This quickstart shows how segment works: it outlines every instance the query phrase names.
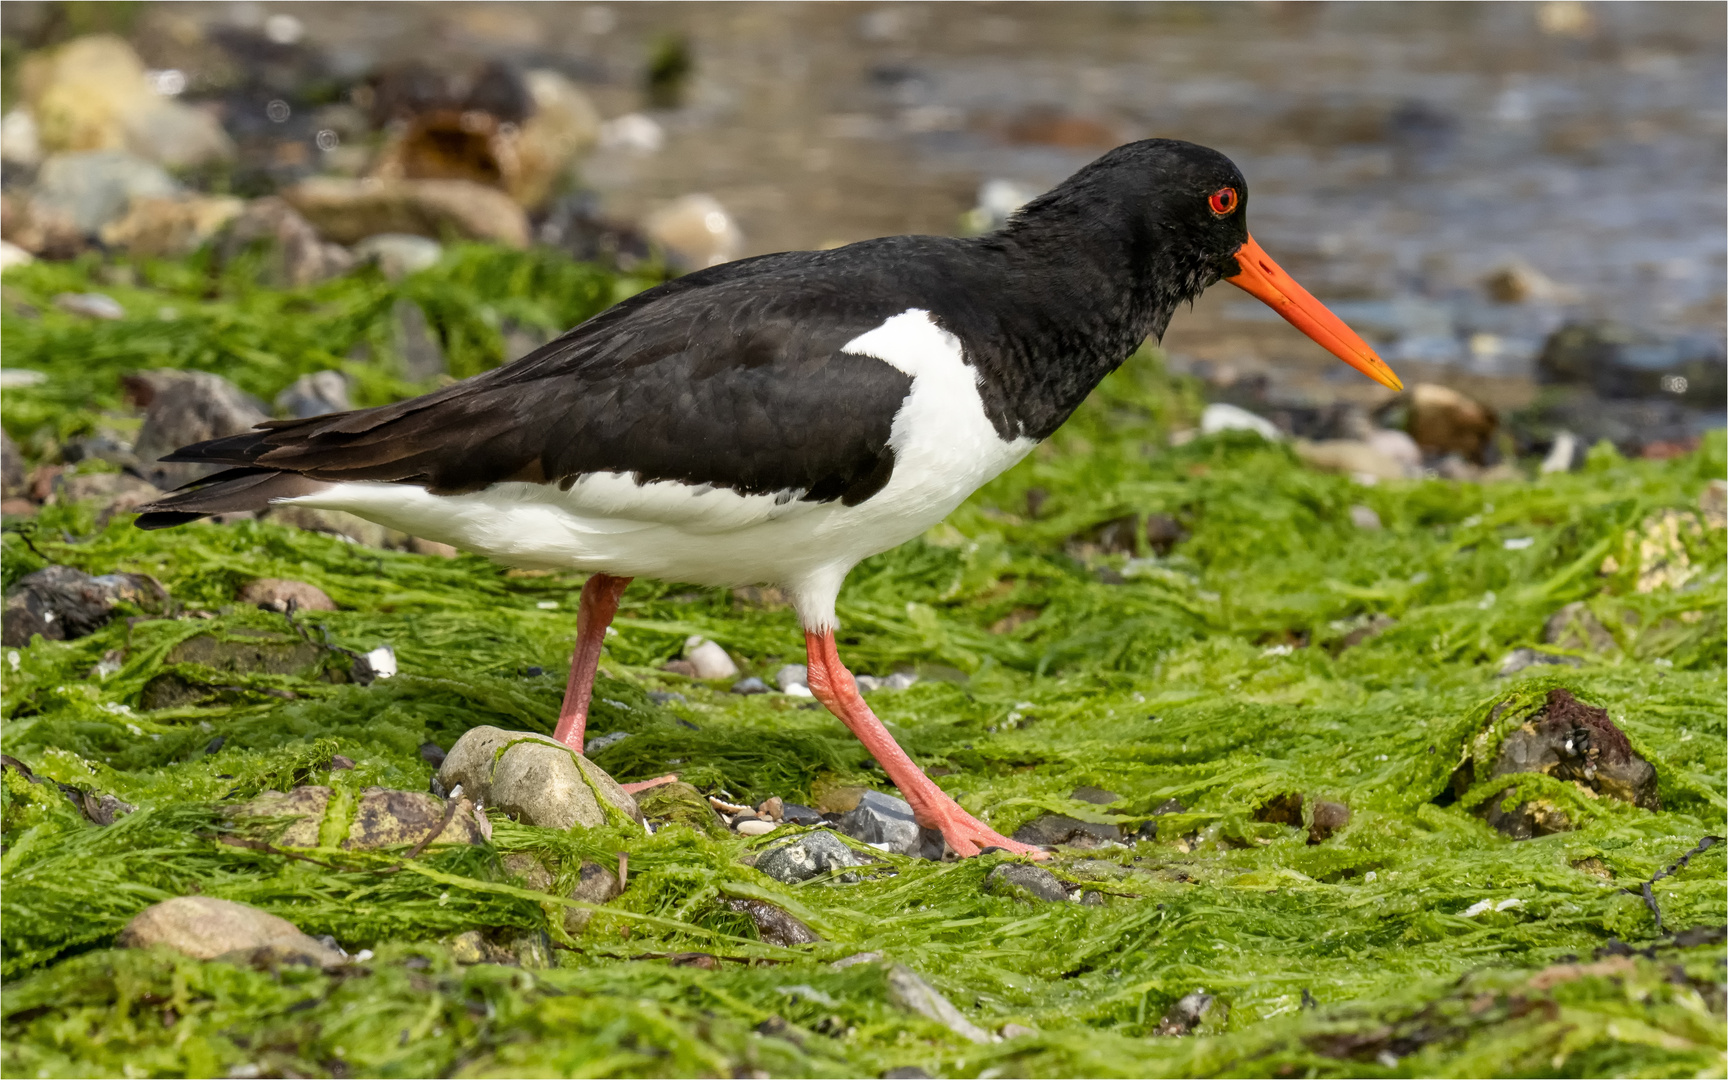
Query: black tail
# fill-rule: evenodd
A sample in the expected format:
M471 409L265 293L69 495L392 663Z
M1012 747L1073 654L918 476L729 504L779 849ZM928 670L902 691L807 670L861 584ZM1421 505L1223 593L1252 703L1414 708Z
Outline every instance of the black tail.
M212 514L265 510L273 500L312 494L329 486L324 482L294 473L254 467L236 467L196 481L163 498L141 506L135 525L144 529L159 529L184 524ZM188 460L175 455L171 459Z

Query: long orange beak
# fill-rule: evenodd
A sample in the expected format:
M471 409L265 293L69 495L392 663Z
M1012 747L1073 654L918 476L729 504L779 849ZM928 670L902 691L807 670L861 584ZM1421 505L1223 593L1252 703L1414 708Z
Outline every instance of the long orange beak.
M1272 308L1283 318L1331 353L1377 382L1393 390L1402 390L1402 382L1367 343L1281 269L1250 236L1234 255L1241 269L1238 274L1225 279L1243 289Z

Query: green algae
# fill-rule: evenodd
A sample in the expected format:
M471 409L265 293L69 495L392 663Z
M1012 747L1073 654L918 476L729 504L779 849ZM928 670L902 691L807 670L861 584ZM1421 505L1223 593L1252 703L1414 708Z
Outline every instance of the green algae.
M884 855L854 883L779 884L752 870L747 856L776 841L618 827L567 834L496 820L490 845L423 852L273 851L266 823L237 821L224 809L265 790L322 782L350 800L369 784L423 790L433 772L418 751L481 724L549 733L571 650L579 577L513 575L484 562L379 551L258 521L148 533L63 505L3 537L6 584L52 560L92 572L148 572L168 586L181 618L131 613L86 638L6 651L3 746L45 779L120 797L139 808L106 828L89 824L57 788L7 771L0 787L0 1030L6 1071L50 1075L872 1075L907 1064L944 1075L1698 1075L1723 1068L1721 941L1663 938L1638 890L1728 815L1723 529L1703 525L1697 494L1725 469L1722 437L1673 462L1632 462L1600 449L1582 473L1483 486L1430 480L1368 487L1303 468L1285 448L1234 435L1165 448L1200 400L1147 353L1113 376L1058 436L924 537L854 570L840 601L842 655L859 671L944 674L871 701L910 751L966 806L1006 831L1045 812L1139 826L1157 838L1058 858L1052 869L1104 903L1032 906L982 888L998 854L947 865ZM32 453L107 421L125 369L206 366L266 397L304 371L345 366L368 402L411 391L385 357L389 307L404 295L423 305L458 373L496 363L503 320L550 330L637 286L551 257L462 248L433 270L395 285L369 275L283 292L199 259L134 268L126 321L96 325L51 311L52 293L101 287L112 265L43 263L6 274L8 364L48 371L43 386L7 394L0 417ZM803 658L791 614L716 590L642 581L626 594L597 686L590 733L629 732L594 758L622 781L670 772L733 801L809 800L814 785L886 781L843 727L802 698L734 695L657 670L695 632L721 642L755 675ZM1661 813L1593 799L1541 777L1452 790L1454 769L1557 685L1605 709L1660 774ZM110 948L116 931L144 905L191 891L253 903L373 957L344 971L267 970ZM140 696L183 640L263 631L357 652L390 643L401 674L366 686L314 676L172 670L225 688L215 703L146 711ZM582 861L629 862L629 888L572 937L546 895L522 888L500 864L509 852L533 852L569 887ZM1540 643L1548 615L1583 600L1615 639L1616 652L1496 677L1507 651ZM1020 1033L982 1046L892 1005L883 964L831 965L863 951L915 968L980 1027ZM1667 927L1723 926L1728 910L1720 845L1652 888ZM1507 787L1562 801L1577 831L1512 843L1470 811ZM547 936L553 967L457 966L445 941L469 929ZM235 605L236 590L257 576L302 579L325 589L343 610L286 617ZM1165 555L1085 546L1101 524L1168 513L1189 535ZM1351 821L1323 844L1257 811L1288 792L1345 802ZM825 940L796 950L766 944L727 899L767 899L800 917ZM1685 580L1638 591L1651 524L1673 510L1701 524L1673 530ZM1152 1034L1174 1001L1202 987L1229 1007L1218 1029L1183 1039ZM1072 799L1080 784L1118 794L1107 807ZM1386 527L1358 530L1350 506L1372 507ZM711 971L666 959L689 951L719 957ZM1380 615L1396 621L1352 645L1346 637ZM1650 954L1593 958L1616 938ZM364 341L378 362L347 358Z

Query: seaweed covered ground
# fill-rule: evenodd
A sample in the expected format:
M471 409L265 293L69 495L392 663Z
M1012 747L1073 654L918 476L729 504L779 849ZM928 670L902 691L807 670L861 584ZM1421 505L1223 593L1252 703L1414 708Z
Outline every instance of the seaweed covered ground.
M1722 437L1673 461L1629 461L1600 446L1580 472L1486 485L1431 480L1368 485L1304 468L1286 446L1236 434L1168 444L1203 403L1147 352L1116 373L1054 439L923 538L859 566L841 596L842 654L858 672L922 671L913 687L872 693L872 706L944 788L1004 832L1049 813L1125 829L1123 844L1061 852L1047 865L1088 902L1040 902L985 887L1002 854L946 863L882 854L856 877L783 885L749 864L796 828L753 838L680 826L551 831L493 815L489 844L371 851L247 844L228 808L265 790L322 783L348 801L369 785L425 791L433 770L419 750L482 724L546 733L562 696L580 578L509 573L480 560L379 550L259 520L146 533L65 500L5 527L5 584L50 564L154 576L174 601L167 613L134 610L79 639L6 650L3 749L39 778L137 807L100 826L57 786L3 773L1 1064L8 1075L420 1076L449 1075L1157 1075L1720 1075L1724 1067L1724 848L1699 842L1724 833L1724 529L1698 499L1725 468ZM304 290L269 290L245 264L42 262L6 274L6 365L46 372L45 383L5 393L4 426L35 462L101 427L122 428L120 374L152 366L212 369L265 399L310 370L346 369L362 405L414 390L390 365L396 301L420 303L457 376L497 363L512 326L556 330L642 285L554 257L467 247L398 284L366 271ZM604 659L589 736L628 731L594 759L624 782L676 771L702 791L752 805L773 795L805 805L840 787L887 785L855 740L805 697L736 694L660 670L697 633L764 678L803 656L794 619L771 596L641 581L628 590ZM1655 813L1540 773L1516 778L1514 796L1564 814L1570 830L1513 841L1482 819L1509 781L1482 777L1495 740L1533 715L1556 686L1604 709L1658 774ZM248 902L365 957L338 968L238 964L114 946L117 933L143 907L188 893ZM360 652L392 645L400 672L366 686L321 674L215 673L166 659L181 641L264 631ZM628 862L627 889L572 933L560 902L505 870L505 857L532 852L567 882L582 861ZM238 589L258 577L318 585L341 610L288 616L236 603ZM474 929L547 941L546 963L465 963L451 940ZM823 940L795 947L766 942L735 900L765 900L804 920ZM1589 651L1542 644L1548 617L1579 601L1614 640ZM222 688L205 702L147 709L144 688L167 674ZM120 300L127 317L104 323L56 310L54 295L98 289ZM909 999L902 967L944 994L965 1022ZM1498 674L1520 646L1578 660ZM1330 835L1309 826L1321 800L1350 809ZM1200 990L1214 1007L1185 1019L1179 1002ZM1105 805L1073 797L1081 786L1115 794Z

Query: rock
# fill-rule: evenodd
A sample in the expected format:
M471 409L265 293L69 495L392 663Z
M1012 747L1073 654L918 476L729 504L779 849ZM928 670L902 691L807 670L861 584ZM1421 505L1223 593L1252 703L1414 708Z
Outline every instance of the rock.
M1601 396L1608 399L1664 397L1716 408L1728 392L1728 366L1719 343L1708 335L1661 335L1610 322L1568 324L1549 336L1537 361L1538 377L1545 383L1589 385Z
M705 797L689 783L674 782L655 786L640 793L637 798L640 809L646 818L660 826L671 825L682 825L713 836L726 836L729 830Z
M339 371L325 370L301 376L276 396L272 403L275 411L290 418L299 419L351 410L347 377Z
M1352 523L1356 528L1366 531L1377 531L1383 528L1381 520L1376 511L1364 505L1357 504L1350 507L1349 512Z
M162 612L170 602L165 588L146 575L116 574L93 577L70 567L53 565L20 578L6 594L3 613L0 617L0 644L10 647L25 647L36 634L53 641L74 640L98 630L114 616L117 604L128 603L148 612Z
M1312 806L1308 844L1315 845L1322 843L1347 824L1351 817L1351 812L1347 806L1341 803L1325 800L1316 800Z
M437 743L429 740L419 745L418 752L420 758L436 769L442 765L447 756L443 748Z
M245 803L233 808L232 813L236 818L283 818L292 819L284 830L274 836L273 843L283 847L316 847L320 845L321 830L332 795L332 788L320 785L303 785L286 792L267 790Z
M1549 617L1544 626L1543 643L1566 649L1611 655L1619 652L1619 646L1615 639L1590 610L1586 602L1578 601L1566 605Z
M1086 822L1064 815L1046 814L1023 825L1011 837L1018 841L1039 846L1055 846L1062 845L1084 848L1095 848L1121 839L1121 829L1118 825Z
M354 256L340 245L326 242L314 227L283 198L272 196L253 200L229 225L216 243L219 261L229 262L251 247L262 246L272 254L263 268L262 280L276 287L294 288L312 284L348 272L355 264Z
M610 870L594 862L584 861L580 865L577 879L566 895L571 899L603 906L620 896L623 890L616 875ZM505 870L521 881L526 888L549 893L555 892L556 876L533 854L526 852L512 852L504 855L501 861ZM543 906L549 918L557 918L569 934L576 935L584 931L594 915L592 911L548 903Z
M523 78L533 103L533 111L521 125L515 148L518 167L514 181L506 189L519 204L533 211L543 207L565 183L576 160L599 140L601 125L599 113L586 94L579 87L557 71L542 69L528 71Z
M241 587L237 595L239 602L281 612L296 611L337 611L337 605L324 591L308 583L282 579L262 578L251 581Z
M1169 554L1177 544L1189 538L1189 533L1173 516L1163 513L1154 513L1147 515L1144 526L1144 534L1147 542L1153 553L1161 557Z
M167 947L200 959L249 954L258 949L271 949L277 955L332 969L347 962L343 954L302 932L291 922L246 904L205 896L182 896L150 906L131 919L116 938L116 946L128 948Z
M1375 451L1403 467L1406 476L1419 476L1422 465L1422 452L1414 439L1405 431L1383 428L1375 428L1368 431L1363 440Z
M782 818L786 823L803 826L811 826L821 824L824 820L821 814L812 808L797 804L785 803L782 809Z
M1203 1027L1212 1028L1221 1024L1228 1009L1213 996L1202 991L1195 991L1186 995L1173 1004L1154 1029L1153 1034L1164 1036L1181 1036L1188 1035Z
M400 362L402 375L410 381L422 382L448 374L448 362L421 306L412 300L403 297L394 301L392 308L392 335L395 352Z
M550 941L543 932L526 932L510 928L490 928L465 931L450 939L448 943L452 959L460 965L492 964L535 969L551 966Z
M1249 431L1257 433L1269 441L1279 441L1284 434L1270 421L1238 406L1225 403L1213 403L1206 406L1201 415L1201 433L1207 435L1228 431Z
M775 685L784 693L796 693L798 688L802 688L804 694L809 695L807 665L799 664L786 664L777 671L774 676Z
M697 270L727 262L737 258L743 251L743 238L734 221L717 200L706 194L690 194L681 197L653 212L643 222L643 229L654 243L665 250L670 261L683 269Z
M1480 464L1497 424L1497 417L1492 410L1451 388L1429 383L1417 383L1404 396L1407 432L1425 452L1436 454L1457 453L1473 463Z
M816 943L822 940L810 927L778 906L764 901L752 899L730 899L725 902L729 909L747 915L755 925L762 941L772 944L790 947Z
M1295 452L1302 461L1311 467L1325 471L1343 473L1367 482L1405 478L1408 474L1406 467L1365 441L1338 439L1314 441L1297 440L1294 445Z
M1494 301L1504 304L1518 304L1531 301L1554 303L1574 303L1579 297L1577 290L1558 284L1537 269L1519 260L1514 260L1488 273L1482 280L1483 289Z
M688 678L696 678L696 669L694 664L682 659L675 659L661 665L660 670L666 673Z
M165 463L158 459L192 443L245 432L268 418L260 403L218 375L197 371L152 371L128 375L122 380L132 401L146 408L146 416L134 446L144 478L163 490L175 488L222 468L193 463Z
M428 793L370 787L363 789L346 837L341 844L344 849L363 850L402 846L482 843L490 837L490 823L468 798L458 798L453 813L444 801Z
M13 267L27 265L35 261L35 256L23 248L9 241L0 240L0 272Z
M8 497L20 494L25 486L25 472L22 456L19 448L9 435L0 429L0 494Z
M786 884L795 884L824 874L869 864L869 860L860 855L830 832L822 830L811 832L791 842L770 849L759 856L755 864L756 870ZM841 880L856 879L853 875L841 875Z
M468 730L450 750L437 776L445 791L454 791L459 783L465 794L483 806L494 806L527 824L565 829L606 825L611 810L641 823L643 816L635 800L598 766L546 736L481 726Z
M162 197L134 197L125 216L102 227L99 235L105 245L126 250L133 255L164 258L184 257L215 239L227 226L244 212L245 203L237 198L222 196Z
M17 106L0 118L0 162L29 169L39 164L42 156L38 125L33 114L28 106Z
M1021 863L1005 863L992 869L985 879L985 890L1018 899L1051 902L1067 902L1068 894L1061 881L1044 868Z
M196 664L226 675L273 674L325 679L332 682L346 682L349 676L336 662L338 655L296 636L256 629L236 627L223 630L221 636L201 633L172 647L163 659L163 665ZM153 677L141 690L141 706L152 710L205 703L228 692L228 688L201 684L175 673L167 672Z
M170 169L187 169L234 160L237 149L214 112L184 103L156 98L150 105L129 115L126 121L126 148Z
M366 237L354 245L351 252L359 262L375 264L387 280L396 281L436 265L443 255L443 246L437 241L423 236L399 233L383 233Z
M96 236L104 227L125 217L134 199L174 196L178 186L159 165L123 151L100 150L78 153L53 154L43 162L31 192L30 207L32 217L50 216L63 219L73 228L87 236Z
M404 233L440 239L449 233L463 238L495 242L515 248L527 248L530 234L526 214L508 195L494 188L467 180L439 179L384 181L315 176L288 189L283 196L325 237L347 245L382 233Z
M751 676L734 683L730 689L731 693L741 695L751 695L769 693L769 688L760 678Z
M1583 661L1577 657L1544 653L1528 647L1521 647L1514 650L1505 657L1496 673L1496 677L1505 678L1533 666L1546 665L1560 665L1574 667L1583 667Z
M737 833L747 836L761 836L773 831L779 826L774 822L759 818L745 818L735 822L734 829Z
M116 301L102 293L68 293L57 294L53 301L56 307L68 312L90 318L105 320L119 320L125 317L125 309Z
M1656 769L1634 751L1623 732L1610 720L1606 710L1581 703L1565 688L1550 689L1541 708L1524 723L1504 737L1488 775L1492 777L1535 772L1583 787L1600 796L1620 800L1653 812L1661 810ZM1564 811L1546 799L1538 798L1507 806L1510 789L1490 798L1476 810L1493 827L1516 840L1568 831L1575 827ZM1474 785L1481 754L1474 754L1455 772L1451 783L1458 794Z
M692 666L695 679L714 680L735 678L739 673L737 666L722 646L699 636L691 636L685 643L683 659Z
M596 754L630 737L631 733L622 731L616 731L596 736L585 739L584 755L592 758Z
M977 193L975 206L961 216L961 230L963 234L976 236L995 231L1005 225L1012 214L1042 193L1039 189L1013 180L992 178L981 183Z
M942 1025L964 1038L975 1043L988 1043L993 1041L990 1034L972 1023L942 994L912 970L901 965L892 965L887 975L887 997L891 1004Z
M135 512L143 503L159 498L162 493L152 485L126 473L102 472L91 473L75 472L62 472L52 479L50 488L44 501L48 504L69 504L93 502L98 504L97 524L104 527L115 514Z
M908 803L901 799L872 790L865 790L854 808L843 814L834 825L840 832L869 844L880 845L887 851L909 856L939 859L943 852L944 844L938 831L919 826Z
M1270 798L1254 812L1254 820L1266 823L1278 824L1300 827L1303 823L1303 796L1295 791L1278 794Z

